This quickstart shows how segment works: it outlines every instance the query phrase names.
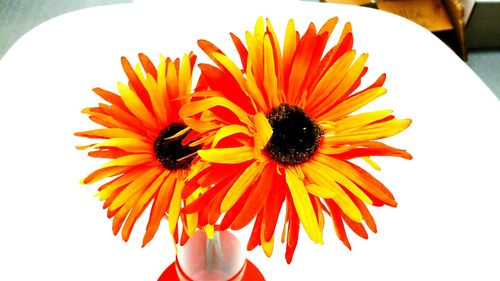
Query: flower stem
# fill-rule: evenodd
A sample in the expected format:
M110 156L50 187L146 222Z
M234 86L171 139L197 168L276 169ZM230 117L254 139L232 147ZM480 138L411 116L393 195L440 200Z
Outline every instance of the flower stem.
M214 238L212 239L207 239L206 247L206 269L210 272L218 268L220 269L224 267L223 260L223 255L221 242L220 235L220 234L217 230L214 234Z

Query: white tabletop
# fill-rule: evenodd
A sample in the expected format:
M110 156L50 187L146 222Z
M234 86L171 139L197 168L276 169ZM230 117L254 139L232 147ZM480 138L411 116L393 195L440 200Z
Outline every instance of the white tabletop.
M125 77L120 68L120 56L125 55L133 62L137 62L137 53L143 52L157 61L160 53L170 56L179 56L191 50L199 54L199 62L209 62L196 45L196 39L203 38L212 41L227 53L237 55L230 44L229 31L242 36L245 30L250 30L259 14L270 18L277 32L283 35L288 18L295 18L297 29L303 32L310 20L320 26L330 16L340 16L341 22L352 21L356 50L369 53L367 83L383 72L388 73L388 93L367 108L394 109L397 117L414 119L408 131L388 140L389 144L407 149L413 154L415 160L377 159L383 171L373 173L391 189L399 203L398 208L372 208L379 230L366 241L349 234L353 250L349 251L336 239L331 222L325 229L325 246L313 245L302 231L292 265L285 264L283 245L277 242L272 258L267 258L258 248L247 255L260 268L268 280L499 280L500 238L500 175L500 103L475 74L440 41L424 29L402 18L376 10L342 5L311 3L266 4L253 1L224 3L219 1L197 3L192 1L185 4L128 4L87 9L58 17L35 28L19 40L0 62L0 129L0 164L0 280L155 280L175 255L165 224L148 247L140 248L140 242L145 224L144 220L138 223L128 244L111 234L111 225L95 196L96 188L80 186L78 181L99 164L73 148L85 142L72 136L73 132L95 127L78 111L99 101L90 90L97 86L115 91L117 81L124 81ZM237 234L245 241L247 230Z

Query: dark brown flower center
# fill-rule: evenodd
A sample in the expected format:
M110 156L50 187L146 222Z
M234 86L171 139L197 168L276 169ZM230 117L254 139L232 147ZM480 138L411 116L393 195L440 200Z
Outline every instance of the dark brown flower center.
M173 122L160 132L154 143L154 150L156 159L167 169L172 171L180 169L184 169L188 168L193 160L196 156L195 152L200 148L199 146L193 147L186 145L182 145L182 141L188 135L189 131L175 138L169 139L169 137L173 136L187 127L185 124L178 122Z
M266 146L264 150L272 159L281 164L286 165L295 165L303 163L310 159L315 153L319 146L319 142L323 132L317 123L310 118L304 110L299 107L282 103L273 109L267 114L267 118L273 130L273 134Z

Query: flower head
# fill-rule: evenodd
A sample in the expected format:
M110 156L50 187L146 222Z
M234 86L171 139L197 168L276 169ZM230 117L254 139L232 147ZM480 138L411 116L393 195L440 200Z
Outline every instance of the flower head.
M103 127L97 129L76 133L77 136L100 140L96 143L78 148L90 150L88 155L95 158L111 159L81 181L86 185L105 179L109 180L100 186L97 196L104 202L104 208L108 210L108 217L113 219L112 228L115 235L121 230L122 239L127 241L136 222L148 206L152 205L142 245L147 244L154 236L163 217L167 215L170 229L176 242L178 241L177 229L179 216L182 220L186 234L192 234L197 226L197 214L179 215L183 204L194 200L194 195L186 197L183 202L181 195L185 180L191 172L196 171L201 166L194 161L200 143L185 143L190 130L178 115L179 108L189 101L191 92L192 71L196 58L192 53L184 56L182 60L161 57L157 68L146 55L139 54L140 63L134 69L124 56L121 61L129 84L118 83L118 94L97 87L93 91L107 102L83 110L92 121Z
M201 185L209 188L204 194L183 209L185 214L198 212L200 226L220 223L221 228L240 229L254 221L252 233L248 243L249 250L261 244L268 257L272 254L276 226L283 204L285 208L285 221L281 240L286 243L286 260L291 263L301 225L313 242L323 243L323 229L326 215L332 219L338 238L350 249L345 230L345 224L361 237L368 238L363 222L375 233L376 226L367 206L397 205L392 193L380 182L351 160L359 157L375 165L369 156L394 156L411 159L411 155L405 151L383 144L377 140L401 133L412 121L395 119L390 110L359 113L354 112L387 92L384 88L385 74L381 75L374 83L363 89L358 89L366 71L367 54L355 55L350 23L345 24L338 43L332 48L325 50L329 38L337 23L337 18L330 19L318 31L312 22L302 36L296 31L293 20L289 20L282 48L270 22L261 18L257 22L253 33L245 32L245 45L236 35L230 34L241 59L241 68L211 42L200 40L199 45L216 65L200 64L204 88L195 93L196 99L181 108L180 115L190 127L211 143L209 148L198 150L199 157L210 164L192 178L189 190Z

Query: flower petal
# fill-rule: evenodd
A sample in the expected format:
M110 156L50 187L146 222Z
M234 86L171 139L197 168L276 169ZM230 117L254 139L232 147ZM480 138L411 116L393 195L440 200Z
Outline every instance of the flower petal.
M265 166L261 163L255 161L242 173L234 183L225 196L221 204L220 209L221 213L228 211L238 200L251 184L254 183L257 177Z
M385 88L377 87L368 90L351 96L334 107L329 111L324 113L317 118L323 120L337 120L357 110L379 97L385 94L387 91Z
M226 148L206 149L198 150L198 154L203 160L215 163L233 164L245 162L254 159L255 156L253 148L246 146L241 146L243 147Z
M136 202L132 210L128 216L123 227L122 232L122 237L124 241L128 241L131 232L137 220L148 206L153 199L155 194L162 184L166 177L170 172L166 170L153 181L153 182L141 195L139 199Z
M182 190L184 186L184 182L177 177L172 197L171 198L168 211L168 215L169 229L171 234L173 234L176 228L178 220L181 207L181 203L182 201L181 196Z
M239 125L230 125L222 127L218 130L217 131L212 142L212 148L215 148L219 142L220 141L225 138L231 136L235 134L241 133L246 135L251 136L251 133L249 132L247 127Z
M120 82L118 85L118 89L123 100L129 110L140 120L144 122L151 128L156 128L155 119L147 108L142 102L140 98L131 90L127 86Z
M125 204L134 194L139 193L145 189L162 173L163 169L153 167L147 170L142 174L129 183L112 202L109 208L110 211L113 211Z
M157 163L156 159L150 154L131 154L133 155L128 155L115 159L112 160L104 164L101 168L113 167L118 166L133 166L143 164L150 162Z
M137 139L131 138L111 138L113 139L106 140L92 146L92 148L109 147L115 147L123 150L128 152L139 153L152 153L152 147L151 143L145 142Z
M226 108L236 115L241 122L249 126L253 126L250 120L249 115L238 106L232 102L227 99L220 97L212 97L199 101L192 102L182 107L179 112L179 116L184 117L189 117L213 108L219 106Z
M106 139L113 138L133 138L139 140L145 140L145 136L139 134L133 131L121 128L105 128L103 129L98 129L75 133L75 136L90 138L102 138Z
M301 166L304 172L304 173L309 181L318 185L322 185L332 190L336 195L332 198L339 206L342 210L346 214L355 221L360 222L362 219L361 213L357 207L348 196L344 190L334 181L330 180L330 176L328 175L326 171L317 169L317 167L308 163Z
M391 110L378 110L380 111L367 112L347 117L336 122L335 123L335 131L338 132L348 131L349 130L358 128L369 124L378 120L380 120L391 115L393 111Z
M256 128L256 132L254 138L255 146L259 151L264 149L267 144L273 133L273 132L272 128L264 114L260 113L257 113L254 117L255 126Z
M370 198L356 185L348 178L340 172L326 165L316 161L310 161L309 166L313 169L324 172L324 176L332 181L336 182L340 184L345 188L351 192L357 197L363 201L368 204L373 204Z
M175 177L175 173L170 173L166 178L159 189L153 204L151 211L150 217L146 228L146 232L144 236L142 244L144 246L149 243L154 236L158 228L161 221L167 210L174 189Z
M315 213L310 200L306 189L303 182L294 171L287 167L285 170L286 181L288 185L298 216L305 230L313 242L322 243L322 236Z

